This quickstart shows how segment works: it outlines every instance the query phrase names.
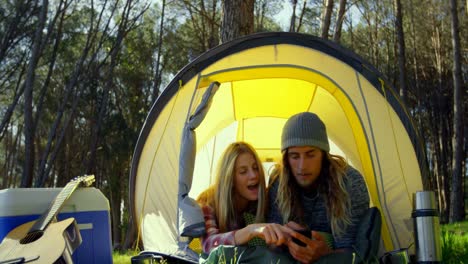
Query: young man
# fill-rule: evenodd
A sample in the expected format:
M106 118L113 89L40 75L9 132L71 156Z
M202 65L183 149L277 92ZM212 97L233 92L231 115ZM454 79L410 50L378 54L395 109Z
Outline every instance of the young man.
M302 263L311 263L332 252L351 252L355 242L358 222L369 207L369 195L362 175L356 170L347 164L343 157L331 154L325 125L316 114L305 112L292 116L286 123L282 131L281 147L283 155L283 166L273 177L269 191L269 208L267 221L286 225L295 230L307 229L312 231L308 238L298 233L292 235L303 243L290 241L288 245L289 251L294 258Z

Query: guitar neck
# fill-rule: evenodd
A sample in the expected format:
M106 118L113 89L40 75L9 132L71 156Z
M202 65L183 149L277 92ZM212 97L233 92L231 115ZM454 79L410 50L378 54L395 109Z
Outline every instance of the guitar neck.
M71 195L81 182L69 182L61 191L51 204L48 209L35 223L31 228L28 233L40 231L44 231L50 223L60 210L65 202Z

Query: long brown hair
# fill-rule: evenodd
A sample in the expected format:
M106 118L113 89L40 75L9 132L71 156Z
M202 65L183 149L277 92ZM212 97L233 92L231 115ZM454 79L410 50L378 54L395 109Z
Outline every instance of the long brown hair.
M350 204L349 194L347 193L344 180L347 163L343 157L331 154L322 150L322 168L319 176L316 180L318 193L324 197L327 205L327 212L331 221L332 233L338 236L342 235L347 225L351 223L349 212ZM278 170L270 177L274 177L269 183L275 182L278 178L279 182L276 200L283 219L283 224L289 221L302 222L304 213L300 197L300 187L296 182L289 164L288 157L288 150L283 151L282 168Z
M237 215L235 211L233 202L234 194L234 187L235 165L237 158L244 153L249 153L253 155L257 164L259 171L259 190L258 199L255 203L256 209L256 223L264 222L264 216L266 205L265 177L262 164L254 148L246 142L236 142L229 145L222 154L215 172L215 181L210 187L201 193L196 201L202 205L209 205L214 209L218 225L220 232L227 232L235 224L239 222Z

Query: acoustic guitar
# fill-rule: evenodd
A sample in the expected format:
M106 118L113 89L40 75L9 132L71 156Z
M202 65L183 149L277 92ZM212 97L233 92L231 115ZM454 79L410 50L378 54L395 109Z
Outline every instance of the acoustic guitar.
M71 195L75 189L82 185L88 187L94 182L94 175L86 175L84 176L76 177L65 186L50 205L46 212L42 214L38 220L29 222L21 225L9 232L0 245L0 264L27 263L41 264L60 263L73 263L71 256L74 251L81 243L81 236L78 227L74 218L68 218L59 222L56 221L56 216L65 202Z

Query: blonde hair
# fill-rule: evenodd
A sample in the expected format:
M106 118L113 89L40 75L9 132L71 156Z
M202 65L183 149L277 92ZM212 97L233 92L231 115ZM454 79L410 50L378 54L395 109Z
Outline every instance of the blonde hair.
M238 215L235 211L233 202L234 194L234 190L235 164L238 157L244 153L249 153L253 155L259 170L259 181L258 200L252 204L256 207L256 223L264 222L264 216L266 205L265 177L262 163L253 147L247 143L243 142L236 142L229 145L225 150L221 156L216 170L214 183L207 189L201 193L197 199L197 202L201 204L210 206L214 209L218 225L220 232L228 232L234 225L238 224L240 220Z
M331 228L334 235L339 236L343 234L346 227L351 223L349 210L350 206L350 202L349 195L345 187L344 179L347 163L343 157L331 154L322 150L323 155L322 162L322 168L319 177L316 179L318 188L318 193L324 197L326 202L328 215L331 221ZM299 186L293 176L288 160L288 150L283 151L283 167L270 176L274 178L269 182L272 183L279 178L279 182L276 200L284 223L290 221L303 222L304 210L301 203Z

